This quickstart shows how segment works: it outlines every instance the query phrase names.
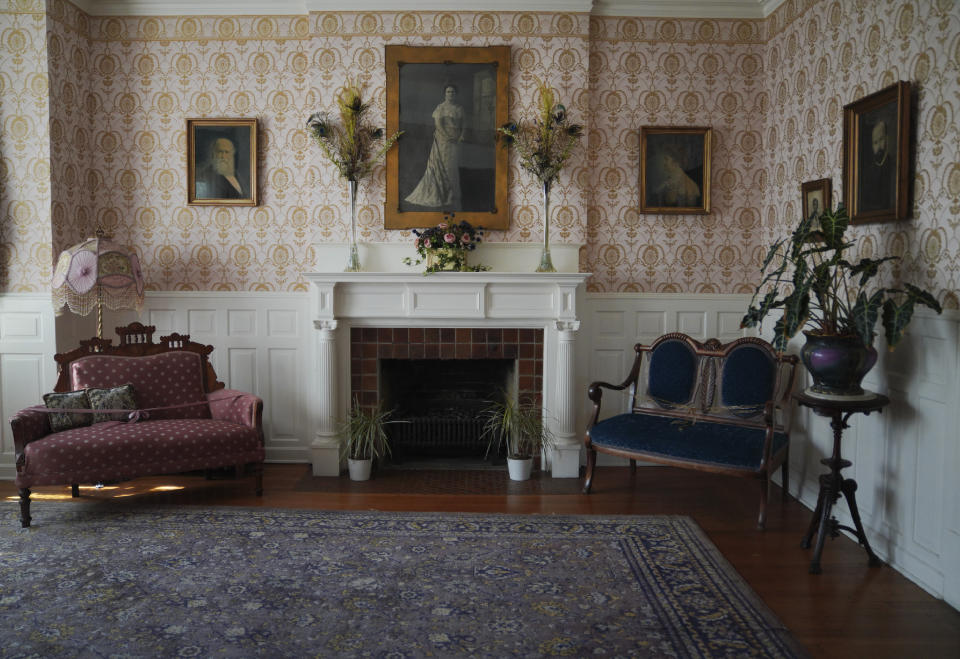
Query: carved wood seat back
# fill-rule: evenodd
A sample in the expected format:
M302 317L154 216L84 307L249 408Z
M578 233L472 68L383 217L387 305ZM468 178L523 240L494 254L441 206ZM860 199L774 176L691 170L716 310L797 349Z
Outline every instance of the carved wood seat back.
M208 357L215 347L191 341L190 336L176 333L160 337L160 343L154 343L153 336L156 330L156 326L146 326L138 322L134 322L124 327L116 327L115 330L120 338L119 345L113 345L113 340L94 337L88 340L80 340L80 347L65 353L59 353L54 356L58 370L58 378L55 388L56 393L70 391L70 363L78 359L91 355L110 355L136 357L176 351L192 352L199 355L204 375L204 389L207 393L224 388L225 384L217 380L216 374Z

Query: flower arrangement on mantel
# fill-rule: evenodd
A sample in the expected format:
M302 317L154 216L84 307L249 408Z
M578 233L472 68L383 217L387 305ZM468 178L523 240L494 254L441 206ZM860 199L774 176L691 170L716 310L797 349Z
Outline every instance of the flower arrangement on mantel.
M367 177L373 168L386 154L403 132L399 131L384 140L384 129L371 126L364 121L371 105L362 100L362 89L356 82L349 80L338 92L336 100L339 109L340 125L333 123L326 112L316 112L308 118L307 127L326 158L336 167L341 177L348 181L359 181ZM375 143L382 141L379 149L374 150Z
M367 177L375 166L386 154L403 132L398 131L385 140L383 129L373 127L364 121L371 106L362 100L362 89L356 82L349 80L338 92L336 98L339 109L340 125L333 123L325 112L317 112L308 117L307 128L325 156L335 167L348 184L351 225L351 237L346 272L361 272L357 240L356 202L359 181ZM379 149L375 149L375 144L382 140Z
M540 81L538 85L539 99L538 118L529 124L520 125L513 121L503 125L498 130L504 137L505 146L516 148L519 157L521 167L532 175L543 185L550 185L558 176L583 133L582 125L570 122L565 106L557 102L552 88Z
M521 168L527 171L542 185L544 240L539 265L535 272L555 272L549 247L550 221L550 194L551 188L583 133L582 125L571 122L564 106L557 102L553 89L543 82L538 81L539 105L538 117L531 123L520 125L512 121L498 128L498 132L503 135L505 147L514 147L519 155Z
M483 228L473 226L465 221L455 222L455 213L444 214L443 220L437 226L423 230L413 229L412 233L416 236L414 243L419 259L404 258L403 263L412 266L426 263L424 275L445 271L478 272L491 270L490 266L482 265L467 265L467 254L476 249L477 244L482 242Z

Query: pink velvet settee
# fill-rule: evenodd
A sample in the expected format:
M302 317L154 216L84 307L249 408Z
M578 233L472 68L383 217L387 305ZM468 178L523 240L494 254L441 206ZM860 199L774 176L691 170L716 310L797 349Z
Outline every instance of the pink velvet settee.
M71 484L73 496L79 496L79 484L123 481L139 477L232 467L240 473L251 464L257 496L262 494L263 463L265 455L262 427L262 400L251 394L223 388L207 358L214 348L190 341L188 335L170 334L153 343L155 327L135 323L116 329L121 344L114 346L111 339L90 339L73 351L55 355L60 375L54 392L76 392L84 401L95 400L93 392L116 392L117 388L133 394L123 412L117 413L116 398L105 400L111 413L70 413L81 425L53 432L50 424L65 425L40 406L24 409L10 417L16 453L16 483L20 493L22 527L30 526L30 487ZM48 394L46 408L60 408L64 404L62 395ZM68 406L89 408L95 403Z

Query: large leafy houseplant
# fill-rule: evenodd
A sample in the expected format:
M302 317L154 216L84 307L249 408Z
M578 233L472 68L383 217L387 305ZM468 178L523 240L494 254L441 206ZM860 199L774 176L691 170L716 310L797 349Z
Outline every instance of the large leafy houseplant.
M931 294L905 282L902 288L874 287L869 284L880 271L883 264L900 257L863 258L856 262L849 261L845 253L856 245L845 236L850 220L845 208L840 205L835 211L826 210L818 218L804 218L790 235L776 242L769 248L762 265L764 276L741 323L742 327L756 327L771 312L782 309L782 317L775 323L773 345L780 350L785 350L790 339L810 323L808 334L856 337L866 348L872 346L876 335L875 326L882 313L882 325L888 346L892 350L902 338L918 303L940 313L942 307Z

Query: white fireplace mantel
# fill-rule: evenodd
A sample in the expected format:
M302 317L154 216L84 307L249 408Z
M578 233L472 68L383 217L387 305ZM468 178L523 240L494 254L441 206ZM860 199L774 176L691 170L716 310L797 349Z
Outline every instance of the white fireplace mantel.
M314 475L339 475L339 424L349 409L350 379L349 343L351 327L465 327L486 328L509 327L544 329L543 398L545 419L558 441L549 462L553 477L577 477L579 473L580 439L574 425L574 339L580 324L576 314L577 288L583 285L590 273L519 273L497 272L419 274L407 272L305 273L315 290L314 325L318 333L316 368L317 405L316 420L317 430L311 447Z

